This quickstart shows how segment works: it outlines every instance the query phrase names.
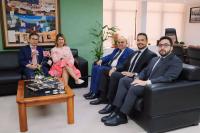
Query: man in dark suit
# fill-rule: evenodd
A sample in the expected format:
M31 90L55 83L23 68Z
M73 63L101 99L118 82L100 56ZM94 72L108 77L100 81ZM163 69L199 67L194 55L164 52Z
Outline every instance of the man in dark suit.
M118 88L113 104L116 107L114 111L107 116L105 116L101 119L104 123L105 125L110 126L116 126L122 124L128 123L126 115L130 113L131 109L134 107L137 97L142 96L144 92L145 86L147 86L155 83L159 83L172 82L177 79L180 74L182 70L182 62L177 56L172 53L173 45L171 38L164 36L165 37L161 37L157 44L160 57L157 57L153 58L147 67L139 73L138 78L138 79L133 80L132 78L126 77L122 78L119 83Z
M109 71L104 71L101 80L99 88L100 92L100 96L99 98L95 100L90 102L90 104L96 105L102 103L103 103L108 100L109 100L109 102L103 109L99 111L100 114L104 114L109 113L113 110L112 104L111 104L115 96L117 89L119 80L123 77L126 76L130 77L134 77L135 74L140 72L142 69L146 67L151 59L157 55L148 49L147 44L148 46L148 38L146 34L144 33L139 33L137 36L137 43L138 51L137 51L130 56L123 64L112 69L108 72Z
M121 65L128 57L129 56L134 52L133 50L127 47L127 39L125 37L121 36L120 36L118 40L118 48L115 48L112 53L102 58L98 61L92 66L92 72L90 88L90 92L86 94L84 94L84 97L87 99L93 99L97 97L98 91L97 89L99 85L103 69L104 70L109 70L113 68L114 67Z
M41 64L42 63L44 59L43 54L43 48L39 46L36 45L38 45L39 35L37 33L33 32L34 33L30 33L29 38L29 45L27 45L23 47L20 49L19 58L19 62L21 69L25 75L27 79L30 79L35 77L35 72L37 69L41 69L45 76L49 75L48 74L48 69Z

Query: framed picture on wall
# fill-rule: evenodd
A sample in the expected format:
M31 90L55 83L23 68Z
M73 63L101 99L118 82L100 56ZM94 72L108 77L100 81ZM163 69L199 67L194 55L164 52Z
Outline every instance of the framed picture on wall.
M190 15L189 22L192 23L200 23L200 7L193 7L191 8L190 9Z
M15 48L23 46L27 44L28 43L29 35L32 32L37 32L39 35L39 45L44 46L49 46L54 45L56 35L59 31L59 24L60 26L59 17L59 0L1 0L1 11L0 13L1 19L0 19L2 27L2 37L4 45L4 48Z

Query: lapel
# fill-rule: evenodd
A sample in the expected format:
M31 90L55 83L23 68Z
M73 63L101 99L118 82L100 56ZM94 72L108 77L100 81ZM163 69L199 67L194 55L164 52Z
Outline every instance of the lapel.
M123 52L119 58L119 60L125 55L127 47L126 49L125 47L124 51L121 52Z
M151 73L152 76L154 74L161 69L159 69L160 67L162 70L167 67L168 67L167 62L168 64L169 60L172 60L170 59L174 56L171 52L171 54L164 58L163 59L163 60L158 62L158 63L155 67Z
M120 48L118 48L114 50L113 53L113 54L110 58L110 60L113 60L117 53L118 53L119 49Z
M146 48L144 52L143 50L143 52L140 56L137 62L136 63L136 64L133 71L136 72L134 71L138 71L143 65L145 61L146 63L146 58L148 57L146 57L148 52L148 48Z
M32 58L31 55L31 50L30 45L27 45L26 49L27 51L27 56L28 58Z
M142 53L138 59L138 63L137 61L135 68L140 64L142 64L142 63L146 57L146 53L149 51L147 51L148 49L147 47L143 53Z

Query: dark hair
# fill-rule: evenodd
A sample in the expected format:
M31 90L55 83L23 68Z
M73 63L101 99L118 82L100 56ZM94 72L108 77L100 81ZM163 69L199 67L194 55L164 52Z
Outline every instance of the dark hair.
M39 34L35 33L37 32L32 32L29 34L29 38L30 40L31 36L35 36L33 35L38 36L39 39Z
M145 36L146 40L148 40L147 34L145 33L139 33L138 32L137 37L141 35L144 36Z
M57 45L58 47L57 42L59 37L63 38L65 43L64 45L67 45L66 42L64 35L62 33L58 33L56 36L55 43L57 48Z
M170 42L170 46L174 45L173 44L172 39L170 37L166 36L162 36L157 42L157 47L160 42L161 41L165 39L169 41Z

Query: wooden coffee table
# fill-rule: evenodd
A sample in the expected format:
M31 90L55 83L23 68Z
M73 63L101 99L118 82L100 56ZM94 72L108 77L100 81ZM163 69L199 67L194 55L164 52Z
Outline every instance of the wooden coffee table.
M61 94L53 95L43 96L35 97L25 98L24 95L24 80L20 80L18 83L18 89L17 94L16 101L18 105L19 119L20 131L23 132L27 131L28 130L27 121L27 117L26 108L29 107L42 105L46 105L51 104L65 102L67 103L67 116L68 124L73 124L74 122L74 94L72 90L68 85L66 87L65 85L65 90L66 94Z

